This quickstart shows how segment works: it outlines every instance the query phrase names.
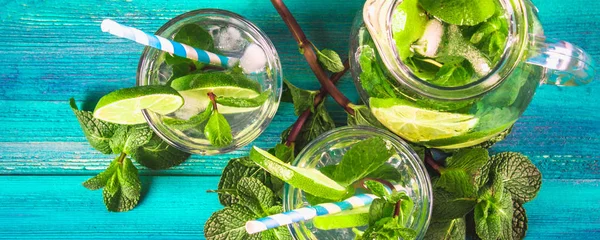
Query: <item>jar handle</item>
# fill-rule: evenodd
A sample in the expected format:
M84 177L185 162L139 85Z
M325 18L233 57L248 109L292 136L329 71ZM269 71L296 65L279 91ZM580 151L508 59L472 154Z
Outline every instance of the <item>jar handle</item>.
M533 36L535 42L533 54L527 61L527 63L543 67L548 69L548 77L541 83L560 86L576 86L588 84L594 79L596 72L593 58L580 48L570 43L563 41L550 40L540 36Z

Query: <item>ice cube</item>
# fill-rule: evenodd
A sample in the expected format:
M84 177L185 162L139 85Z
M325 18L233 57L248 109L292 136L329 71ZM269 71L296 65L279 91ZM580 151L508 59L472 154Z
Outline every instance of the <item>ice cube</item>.
M226 52L239 52L243 50L246 45L246 40L242 36L241 32L237 28L231 27L221 28L220 30L213 33L213 36L215 40L215 47L219 50Z
M257 45L252 43L246 48L244 53L240 60L240 65L244 71L244 73L248 74L260 71L264 69L267 62L266 56L262 48Z
M196 96L187 95L183 93L180 93L181 95L184 99L184 105L174 113L174 117L181 119L187 120L192 117L202 112L206 108L207 104L207 98L199 98Z

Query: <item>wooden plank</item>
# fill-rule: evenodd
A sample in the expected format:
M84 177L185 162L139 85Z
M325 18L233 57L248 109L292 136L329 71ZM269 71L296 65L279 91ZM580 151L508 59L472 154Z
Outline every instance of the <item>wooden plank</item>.
M59 177L49 176L1 176L0 181L0 224L0 239L108 239L117 236L129 239L202 239L204 223L213 212L221 208L215 194L206 193L205 190L215 188L219 177L146 177L142 179L147 191L141 204L129 213L107 213L101 199L101 191L93 192L85 189L79 184L87 178L80 176ZM528 233L528 239L542 239L561 238L596 239L600 238L600 222L598 202L600 201L600 180L559 180L545 179L539 197L525 205L529 218L530 229Z

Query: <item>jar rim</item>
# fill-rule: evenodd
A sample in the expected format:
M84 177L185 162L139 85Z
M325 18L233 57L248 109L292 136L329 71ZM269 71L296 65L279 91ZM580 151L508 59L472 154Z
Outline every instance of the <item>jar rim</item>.
M283 80L281 62L273 43L263 31L247 19L240 15L226 10L206 8L190 11L177 16L171 19L158 29L154 34L159 36L172 34L179 28L174 26L180 22L189 21L194 23L198 23L202 22L203 18L213 16L221 17L230 23L235 22L237 27L243 27L243 31L251 37L254 42L262 48L267 58L267 64L269 75L273 82L273 97L272 101L267 101L268 105L265 110L256 113L257 117L256 124L253 123L250 127L255 130L245 130L243 135L239 139L235 139L231 145L221 148L216 147L183 139L177 135L160 126L158 114L143 109L143 114L150 128L162 139L170 145L183 151L195 154L210 155L229 152L233 151L250 143L254 140L265 130L272 120L276 112L280 102ZM154 61L153 56L161 52L160 51L149 47L145 47L140 58L137 69L136 82L138 86L147 85L147 73ZM195 21L192 19L199 19Z
M418 236L423 237L429 225L432 212L433 197L431 181L424 165L417 154L409 144L391 132L381 129L368 126L345 126L326 132L313 140L300 152L291 164L292 166L303 167L310 167L318 163L319 158L314 157L315 150L323 143L329 143L332 138L350 138L353 136L378 136L391 143L398 152L404 153L402 158L410 163L411 170L416 174L416 182L421 193L421 197L425 198L422 211L426 212L425 216L421 215L424 219L418 225L420 231ZM292 187L288 184L285 184L283 194L283 203L284 211L288 211L293 210L294 193L299 190ZM302 224L290 224L288 228L294 239L310 239L308 234L310 231Z
M431 98L441 100L465 100L478 97L492 90L503 82L514 70L523 59L527 48L528 36L528 17L524 0L498 0L508 16L509 30L509 35L501 58L488 74L471 83L462 86L454 87L445 87L432 84L416 76L412 72L407 66L403 64L393 39L391 30L387 32L386 36L388 45L384 47L392 50L392 57L381 56L383 48L382 44L375 43L383 62L388 69L390 74L393 78L404 86L406 86L418 93ZM395 0L393 6L386 13L386 18L385 26L391 29L394 11L404 0Z

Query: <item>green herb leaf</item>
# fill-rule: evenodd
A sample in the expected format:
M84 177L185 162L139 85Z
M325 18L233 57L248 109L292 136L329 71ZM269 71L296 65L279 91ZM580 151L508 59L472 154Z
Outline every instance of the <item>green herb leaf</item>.
M213 111L205 127L204 132L205 135L211 144L216 147L222 147L227 146L232 143L233 139L231 128L224 116L217 111Z
M406 240L415 239L417 235L416 231L412 229L406 227L399 223L398 218L387 217L381 219L371 226L366 230L361 238L364 239L402 239Z
M520 239L524 239L526 232L528 228L528 221L525 209L524 209L522 204L517 201L513 201L513 210L514 208L512 223L512 232L513 230L512 238L516 240Z
M383 129L386 129L376 118L371 112L369 108L363 105L351 105L351 108L355 111L355 115L348 114L347 123L350 126L360 126L358 125L370 126Z
M362 71L359 78L362 88L368 93L370 97L381 98L396 98L396 93L393 86L391 85L380 66L377 62L377 54L373 43L369 43L369 44L362 47L359 59L359 63Z
M294 146L289 146L280 143L275 146L274 151L274 155L279 159L286 163L290 163L291 162L295 159L294 150Z
M466 25L473 26L485 21L495 13L496 9L496 5L493 0L420 0L419 2L426 11L445 22L456 25Z
M502 176L495 176L492 186L486 189L481 195L479 199L474 213L476 228L476 232L478 236L485 240L494 240L498 238L505 239L512 239L512 235L513 203L511 195L504 187L504 182Z
M117 156L110 164L108 168L94 177L91 178L87 180L83 183L83 186L90 190L96 190L104 187L112 176L113 176L119 166L118 162L119 156Z
M418 0L403 0L401 3L393 14L392 19L392 33L401 59L404 60L411 56L412 56L411 45L421 37L422 35L428 20L426 13L418 6Z
M275 199L272 191L259 180L251 177L242 177L237 185L237 190L240 196L238 200L240 204L244 205L252 211L259 216L265 216L270 214L270 208L275 204Z
M302 114L306 109L310 109L314 114L315 110L314 105L314 100L319 91L315 91L305 90L297 87L288 81L284 80L285 85L289 91L292 101L294 105L295 114L298 116Z
M187 120L181 119L163 117L163 122L168 126L175 129L182 131L199 127L205 122L209 119L213 111L212 102L209 102L208 105L203 112L192 117Z
M394 152L382 138L374 137L364 140L363 140L351 147L344 155L341 161L337 166L332 175L334 180L343 185L347 186L365 177L370 173L376 170L393 156Z
M131 153L131 157L137 161L140 164L150 169L156 170L167 169L178 165L182 163L190 157L190 154L182 151L170 145L157 135L153 133L153 135L147 143L142 146L140 146Z
M108 181L103 190L104 203L109 211L119 212L128 211L134 208L138 204L141 191L141 185L137 168L133 164L130 159L124 158L122 163L119 163L119 166Z
M256 219L256 215L243 205L237 204L233 204L212 214L205 224L204 229L204 235L207 240L238 240L247 239L249 236L245 229L245 222ZM261 239L258 235L256 239Z
M70 104L71 108L78 120L86 138L92 147L102 153L107 154L111 154L112 152L109 143L110 138L114 135L115 131L119 128L119 125L103 121L93 118L93 113L88 111L82 111L78 109L74 99L70 98Z
M247 108L258 107L264 104L265 101L270 97L272 92L271 90L268 90L263 92L259 95L253 98L246 99L244 98L225 97L219 96L216 98L216 102L224 106L243 108Z
M392 216L394 209L394 205L383 199L379 198L378 199L374 199L372 203L371 204L369 211L369 225L373 225L378 221L383 218Z
M425 235L425 239L453 240L464 240L466 237L466 224L464 218L456 218L458 219L453 219L449 221L438 222L434 221L429 224L429 228L427 228L427 232Z
M264 185L269 186L270 176L261 168L253 162L246 156L230 160L224 169L218 185L218 190L222 191L225 190L235 190L235 194L219 192L219 200L222 205L227 206L238 203L240 197L236 192L241 179L245 177L251 177L256 179L263 183Z
M540 189L542 176L536 166L525 156L519 153L511 152L503 152L505 153L500 153L492 157L492 160L496 166L494 172L502 176L506 190L510 192L515 200L522 202L526 202L535 198Z
M449 221L458 218L462 218L474 208L477 203L477 199L473 197L467 196L463 196L453 193L447 191L441 188L434 188L433 193L434 197L432 215L432 219L436 219L436 221Z
M182 27L176 34L173 39L174 41L186 44L190 46L212 52L214 51L214 41L211 35L205 30L197 24L187 24ZM173 65L181 63L190 63L194 65L195 61L185 58L169 54L167 54L165 60L168 65Z
M367 187L371 192L373 194L381 198L387 198L389 195L387 188L381 183L376 181L368 180L370 181L366 181L365 183Z
M124 125L119 127L109 141L109 144L114 154L115 153L122 153L131 154L139 147L144 145L148 143L154 134L154 132L145 124L129 126L131 125Z
M471 35L470 42L476 46L484 52L492 62L497 62L502 55L507 40L508 32L508 22L501 11L497 11L497 13L492 17L485 22L477 26L477 30Z
M328 70L328 71L336 73L343 71L345 68L342 61L340 57L335 51L328 49L324 49L321 51L317 50L318 60L322 66Z
M333 120L327 111L323 102L317 106L314 113L310 116L302 127L295 142L295 151L298 151L302 149L311 141L320 135L335 128L335 125ZM292 126L291 126L282 133L281 138L285 141L288 136Z
M466 173L465 170L459 169L447 169L442 171L440 178L436 181L434 186L455 194L459 196L470 197L476 197L477 190L473 184L472 185L471 176Z
M458 59L445 63L436 74L436 78L431 81L431 83L439 86L448 87L454 87L463 86L471 82L474 72L471 66L462 58L456 58Z

